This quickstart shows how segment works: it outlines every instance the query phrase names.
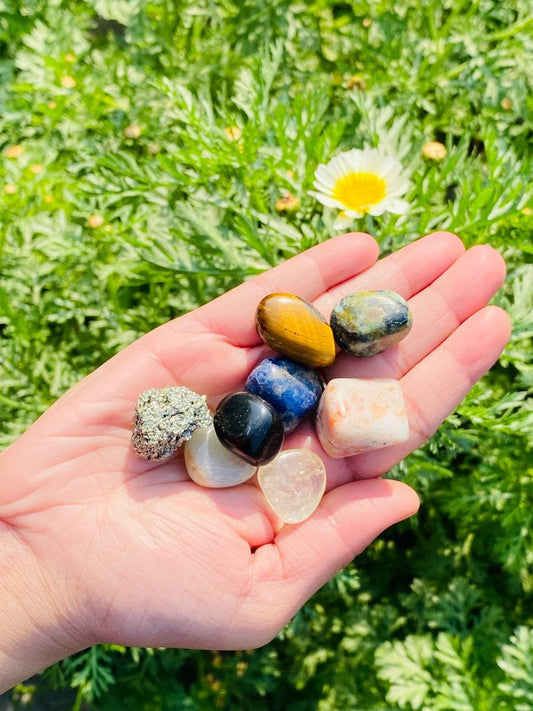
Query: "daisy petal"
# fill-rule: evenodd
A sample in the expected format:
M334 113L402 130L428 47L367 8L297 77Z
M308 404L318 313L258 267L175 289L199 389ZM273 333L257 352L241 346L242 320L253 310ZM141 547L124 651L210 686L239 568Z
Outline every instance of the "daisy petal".
M339 216L335 222L336 227L347 226L346 219L362 217L366 214L378 216L389 210L398 214L404 214L410 207L405 200L398 199L409 189L411 182L404 176L402 165L396 157L384 154L373 147L363 149L353 149L339 153L326 164L320 164L315 171L313 186L316 190L308 192L326 207L338 207L344 214Z
M387 208L391 213L401 215L405 214L409 211L410 207L410 203L404 200L399 199L395 199L390 202Z
M326 194L331 194L336 181L327 182L317 179L314 182L314 186L319 192L323 192Z
M368 208L368 214L372 215L373 216L380 216L390 208L388 206L384 201Z
M309 195L314 197L322 204L328 207L332 207L342 209L344 206L338 201L322 193L317 192L313 191L309 191Z
M388 182L388 186L387 197L397 197L404 194L408 190L411 185L410 181L406 179L402 178L397 178Z
M363 217L365 213L354 210L348 210L350 209L344 210L344 212L347 217L355 218L359 218Z
M334 221L332 227L336 230L340 230L348 228L352 226L353 222L353 218L348 216L342 210Z

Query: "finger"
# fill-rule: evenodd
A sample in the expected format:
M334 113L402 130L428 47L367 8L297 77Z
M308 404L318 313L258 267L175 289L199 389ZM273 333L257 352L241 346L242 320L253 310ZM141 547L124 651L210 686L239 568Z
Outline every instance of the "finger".
M428 236L373 265L354 279L354 254L358 254L358 269L363 269L362 251L368 260L373 253L365 239L372 239L363 234L350 234L328 241L328 245L336 244L334 258L328 248L328 260L324 259L325 243L320 245L239 287L192 314L196 326L202 321L198 338L208 331L220 334L219 343L211 341L210 352L217 348L222 351L230 346L257 346L260 342L255 325L255 313L259 302L266 293L282 289L289 291L291 281L309 280L305 289L292 290L312 301L313 294L327 292L313 301L324 314L329 315L324 307L334 294L333 304L340 298L341 292L348 293L356 288L358 278L363 280L361 289L373 284L374 288L385 287L402 292L406 298L438 277L464 253L464 246L457 236L442 231ZM170 365L175 359L174 333L168 338L168 332L178 326L182 332L187 323L180 319L156 330L143 339L143 345L159 342L157 349L161 358L167 351L170 355ZM240 351L241 371L252 369L258 361L270 352L265 345L253 352ZM216 374L219 388L223 389L227 381L220 370L225 360L222 352ZM234 299L241 302L239 309L230 305ZM233 359L232 370L240 379L243 373L237 372ZM310 259L311 267L305 273L305 265ZM190 377L195 367L187 369ZM344 279L348 272L350 279Z
M411 436L405 443L366 453L351 459L356 478L373 477L385 472L415 449L424 444L440 425L457 407L477 380L483 376L499 357L510 335L511 329L510 319L504 311L494 306L488 306L470 317L442 344L400 380L406 401Z
M196 311L194 315L196 321L203 324L210 332L223 333L233 344L246 347L256 345L259 341L255 325L255 315L258 305L262 298L270 293L279 292L293 293L307 300L312 301L336 284L343 282L368 268L376 261L378 254L378 246L374 239L365 233L350 233L333 238L310 249L290 259L276 267L247 281Z
M287 621L311 595L363 550L386 528L416 513L419 505L418 495L409 487L401 482L389 480L370 480L349 483L326 494L316 512L302 524L287 526L278 533L273 544L261 547L255 552L254 573L255 593L249 602L255 606L260 605L267 620L270 608L272 615L280 615L280 607Z
M319 244L272 269L244 283L201 308L152 330L102 366L94 373L72 389L67 397L72 398L79 390L97 382L101 391L112 392L128 401L130 392L138 393L145 387L158 387L181 378L181 373L186 373L189 387L212 390L205 382L209 377L218 380L218 387L221 393L230 386L220 368L228 361L228 344L247 346L256 345L260 342L255 325L255 313L259 302L266 294L278 291L294 293L311 300L328 288L369 267L378 257L378 246L374 239L366 233L348 233ZM239 362L230 361L229 370L240 380L243 368L250 370L257 359L242 351ZM206 371L198 357L202 348L212 363L217 361L219 368ZM200 384L196 384L198 370L203 374ZM132 373L136 373L135 384L131 387ZM233 351L232 356L237 359L237 353ZM175 371L178 364L181 372ZM175 358L179 350L180 358Z
M230 291L204 307L156 328L102 366L96 376L103 387L116 393L127 393L131 379L131 373L150 373L150 387L156 387L160 384L156 377L159 372L161 382L167 382L175 376L176 348L183 345L183 338L187 336L188 347L180 351L180 365L187 374L187 381L192 388L196 387L193 376L199 366L198 347L210 334L208 355L219 363L218 370L209 372L217 379L220 392L228 388L220 366L227 362L228 345L256 345L259 341L255 326L255 313L260 299L266 294L277 290L298 291L299 295L309 299L339 283L351 283L348 278L373 264L377 255L377 245L371 237L363 233L349 233L322 243ZM456 236L449 233L434 233L405 248L377 263L368 273L375 271L377 281L374 287L385 284L389 288L405 292L410 282L415 289L451 264L463 250L462 244ZM251 369L263 353L251 354L241 351L241 368L232 361L231 367L240 379L242 371ZM112 388L106 381L104 374L112 378ZM135 385L135 392L146 386L140 383ZM426 275L423 281L417 274L423 271ZM417 269L420 263L424 263L424 270ZM367 282L361 282L361 288L367 288ZM238 353L232 348L233 359ZM176 333L181 341L176 345ZM212 333L221 334L217 340ZM200 368L206 380L205 369Z
M437 232L426 236L401 249L397 252L378 261L372 268L329 289L327 293L317 299L314 304L328 319L334 305L343 297L350 293L372 289L387 289L399 293L407 300L430 284L450 267L464 252L464 247L461 241L456 235L446 232Z
M505 277L505 263L498 251L487 245L480 245L469 249L436 280L408 301L413 317L413 326L406 338L397 346L373 357L356 359L349 356L339 357L328 371L328 377L390 377L399 379L447 338L457 327L474 313L484 307L501 286Z

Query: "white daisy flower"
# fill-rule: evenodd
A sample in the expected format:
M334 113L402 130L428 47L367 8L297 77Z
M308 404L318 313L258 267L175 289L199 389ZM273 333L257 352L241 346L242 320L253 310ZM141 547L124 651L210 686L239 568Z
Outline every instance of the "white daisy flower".
M399 197L407 191L410 183L402 174L403 170L401 163L395 158L383 155L377 149L352 150L340 153L326 164L320 164L315 171L314 191L309 192L325 206L339 208L341 211L334 223L335 229L349 227L355 218L359 218L367 214L378 216L387 211L397 214L405 214L409 208L409 203Z

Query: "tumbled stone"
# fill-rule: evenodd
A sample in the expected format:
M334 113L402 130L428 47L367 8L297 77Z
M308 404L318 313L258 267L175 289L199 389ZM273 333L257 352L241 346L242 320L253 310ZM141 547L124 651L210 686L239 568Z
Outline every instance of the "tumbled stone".
M323 390L323 383L320 377L311 369L304 365L286 358L276 357L269 357L260 362L251 372L245 383L245 389L269 402L279 414L283 423L285 434L292 431L306 415L313 411L317 405Z
M205 487L214 488L228 487L241 484L251 478L256 472L256 467L230 451L222 444L216 434L213 426L195 429L190 439L184 444L184 460L188 475L197 484Z
M281 448L284 435L283 426L280 416L272 406L260 397L248 392L236 392L225 397L219 404L214 415L213 422L216 433L222 444L234 453L255 466L266 464L274 458Z
M196 428L208 426L213 421L206 402L206 397L198 394L184 386L171 386L163 388L147 390L139 395L134 415L132 438L132 444L135 454L140 458L153 461L160 461L169 458L179 446L189 439Z
M330 457L341 458L403 442L409 438L409 428L405 404L400 383L392 379L358 379L340 378L331 380L327 385L318 406L316 420L316 430L322 446Z
M323 462L319 456L308 450L295 449L281 451L276 458L266 466L261 466L258 470L258 482L269 505L284 522L291 523L298 523L309 517L316 509L324 493L326 485L326 470Z
M298 296L287 293L273 293L263 298L258 307L256 319L257 331L262 340L273 349L286 356L311 367L324 367L329 365L335 360L335 344L331 328L317 309L308 302Z
M351 294L340 300L335 306L332 312L330 322L337 344L345 351L355 356L362 357L372 356L396 344L405 337L412 327L412 314L406 302L400 295L388 290L376 290Z

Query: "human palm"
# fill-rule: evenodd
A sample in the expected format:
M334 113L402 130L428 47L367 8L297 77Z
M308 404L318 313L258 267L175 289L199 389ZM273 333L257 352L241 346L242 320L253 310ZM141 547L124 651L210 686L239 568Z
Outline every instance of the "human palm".
M499 355L510 333L506 313L486 304L503 281L505 270L499 253L484 245L465 252L457 237L437 232L374 264L378 248L368 235L354 234L334 238L245 283L207 305L148 333L70 390L0 457L0 537L7 526L11 545L20 546L31 559L35 577L47 593L46 614L57 619L73 650L104 641L143 646L171 646L222 649L248 648L268 642L313 593L387 527L417 511L418 496L403 483L377 478L427 439ZM324 375L331 377L395 377L402 382L412 434L407 443L341 460L327 458L308 422L286 438L284 448L305 447L318 452L327 466L328 490L313 517L298 525L283 525L269 509L255 481L228 489L203 489L188 479L181 454L161 464L137 460L130 447L132 415L137 397L144 389L179 384L206 395L212 410L225 394L241 389L249 372L269 351L256 334L253 315L262 296L275 291L292 292L313 302L326 316L342 295L369 288L389 288L408 299L415 320L412 330L400 345L369 359L357 359L342 353Z

